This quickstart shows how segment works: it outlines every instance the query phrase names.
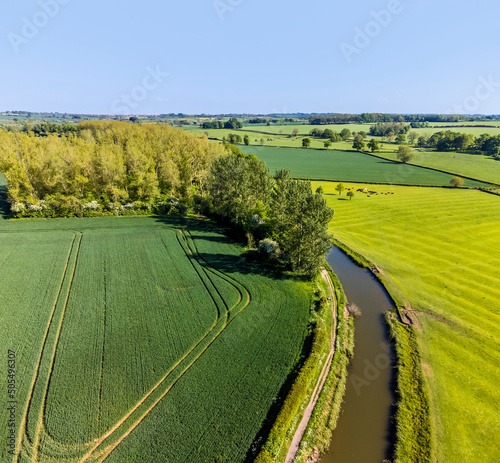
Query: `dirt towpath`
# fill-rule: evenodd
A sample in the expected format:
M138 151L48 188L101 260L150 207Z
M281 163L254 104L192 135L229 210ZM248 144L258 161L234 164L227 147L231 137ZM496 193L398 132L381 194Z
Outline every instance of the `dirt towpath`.
M296 431L288 451L285 463L292 463L295 458L297 452L301 441L303 437L312 414L329 372L335 351L337 319L336 315L337 309L337 303L333 284L327 270L322 270L322 278L326 281L330 288L331 301L330 302L334 323L331 334L331 342L330 351L324 366L319 377L310 401L305 410L301 421Z

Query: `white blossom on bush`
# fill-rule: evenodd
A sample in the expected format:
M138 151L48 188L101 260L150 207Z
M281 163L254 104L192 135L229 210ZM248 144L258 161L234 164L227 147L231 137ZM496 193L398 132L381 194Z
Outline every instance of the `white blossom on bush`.
M88 203L87 203L83 205L83 209L86 210L88 209L96 211L100 206L100 205L97 201L93 201Z
M123 209L130 209L130 210L134 209L134 204L132 203L127 203L121 207L123 207Z
M28 207L29 210L33 212L38 212L42 210L43 209L42 206L31 204L29 204Z
M14 212L18 213L24 210L25 210L26 207L24 203L20 202L16 202L11 206L11 210Z
M265 238L259 242L258 252L267 254L270 258L277 258L281 255L281 251L278 243L268 238Z
M258 214L254 214L251 219L251 224L253 228L257 228L265 223L265 222Z
M178 198L174 197L175 196L170 196L168 199L168 201L169 205L173 207L177 207L179 205L179 201Z

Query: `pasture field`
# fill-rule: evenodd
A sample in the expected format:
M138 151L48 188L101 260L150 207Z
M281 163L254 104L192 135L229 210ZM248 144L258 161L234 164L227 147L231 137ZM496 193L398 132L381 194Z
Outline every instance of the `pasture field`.
M422 358L422 367L429 387L434 434L435 461L470 462L500 461L500 449L497 444L500 428L498 385L500 381L500 274L500 198L480 191L373 185L347 184L347 188L357 190L365 187L378 194L356 193L351 201L337 194L334 183L313 182L313 189L322 186L327 196L329 205L335 209L335 216L331 224L331 232L336 238L375 263L381 270L380 278L400 303L404 301L411 307L418 320L417 330Z
M451 152L443 152L420 150L414 150L414 158L409 162L415 165L432 168L452 173L461 176L465 176L496 184L500 184L500 162L489 156L474 154ZM386 149L388 147L393 147L394 145L384 144L384 149L381 153L377 153L378 156L395 161L397 156L394 150Z
M253 154L266 163L271 172L283 168L289 168L293 177L339 181L386 183L437 186L449 186L453 175L394 162L353 151L323 150L238 146L246 154ZM485 186L482 182L467 180L465 186L476 187Z
M140 461L199 462L205 461L242 462L302 349L309 313L309 289L303 284L244 259L241 246L232 243L218 227L200 220L161 219L152 217L125 217L121 218L0 221L0 337L3 351L16 351L16 386L17 414L15 455L8 454L6 445L0 446L0 462L127 462ZM4 393L1 400L1 421L7 423L7 399Z

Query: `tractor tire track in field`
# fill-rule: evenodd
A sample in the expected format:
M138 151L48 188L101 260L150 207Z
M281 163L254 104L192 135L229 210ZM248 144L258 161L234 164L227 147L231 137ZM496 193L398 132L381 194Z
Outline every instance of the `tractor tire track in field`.
M332 299L331 306L332 314L334 322L331 333L331 341L330 350L325 364L320 374L316 385L311 397L310 401L305 410L301 421L295 433L289 448L285 462L286 463L293 463L313 412L330 370L331 365L335 352L337 321L337 302L335 294L335 290L330 276L326 270L322 270L322 278L327 282L330 288L331 298Z
M58 329L55 335L56 339L55 344L58 342L68 298L75 271L77 259L83 235L75 233L68 255L56 298L50 316L43 340L39 358L35 368L35 373L30 387L27 404L20 424L19 433L15 455L15 461L19 463L23 449L24 444L27 450L31 449L33 452L33 461L36 461L37 453L36 445L37 441L37 433L35 433L34 439L35 445L32 446L27 427L28 417L33 405L33 398L36 386L44 372L42 370L43 359L46 354L47 346L53 324L59 303L68 274L68 269L73 256L75 256L74 262L67 293ZM47 375L46 388L49 382L55 356L55 345L54 347L49 369L46 373ZM44 399L40 405L42 413L45 406ZM45 399L47 390L45 390L43 396ZM79 242L76 244L77 238Z
M92 461L103 462L112 452L147 416L167 394L180 379L206 351L225 329L230 322L228 322L228 315L235 309L243 303L238 312L239 313L249 305L251 298L250 294L246 288L238 282L212 267L207 263L204 265L199 262L201 258L190 246L183 232L178 230L184 241L184 245L177 234L177 241L191 262L214 302L216 301L198 270L192 261L193 257L203 270L203 271L225 306L226 312L224 316L219 318L207 334L180 360L174 366L133 409L128 412L113 428L100 438L94 441L95 445L84 455L80 462ZM106 446L101 450L97 450L109 439L116 435L118 430L136 413L188 356L194 352L221 323L221 328L201 351L179 374L167 388L160 395L151 405L147 408L143 414L136 418L127 430L119 436L117 441ZM207 272L211 272L229 282L239 293L239 300L230 310L229 308ZM246 301L242 300L244 296L240 286L246 294Z

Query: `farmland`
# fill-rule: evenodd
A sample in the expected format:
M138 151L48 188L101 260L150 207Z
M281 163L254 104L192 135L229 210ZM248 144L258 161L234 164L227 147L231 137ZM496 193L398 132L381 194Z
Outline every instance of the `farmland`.
M122 218L1 221L0 270L1 337L4 349L16 350L18 369L18 426L16 453L22 462L137 461L243 461L303 344L309 309L309 293L304 285L243 258L242 250L213 225L194 219L186 221L148 217L126 217ZM18 461L8 456L4 445L0 451L1 461Z
M421 352L423 370L429 387L434 435L435 461L470 462L499 461L500 453L496 443L500 428L498 403L500 318L500 278L498 274L500 241L500 198L477 191L392 186L347 184L346 188L357 190L366 187L377 194L356 193L351 201L337 194L332 183L314 182L312 188L323 187L328 198L329 205L335 209L335 217L331 224L331 231L336 238L375 263L382 271L381 280L398 302L412 308L418 321L417 333Z
M415 157L411 160L411 164L440 170L452 173L461 176L465 176L492 183L500 184L500 162L491 157L478 154L473 154L454 152L443 152L420 150L415 150ZM379 156L392 160L397 160L397 154L392 150L384 150Z
M297 149L262 147L247 147L243 146L239 148L246 154L254 154L266 163L271 171L283 168L290 168L292 176L304 178L341 181L426 185L449 186L453 175L394 162L352 151ZM482 182L466 181L465 185L474 187L482 186Z

